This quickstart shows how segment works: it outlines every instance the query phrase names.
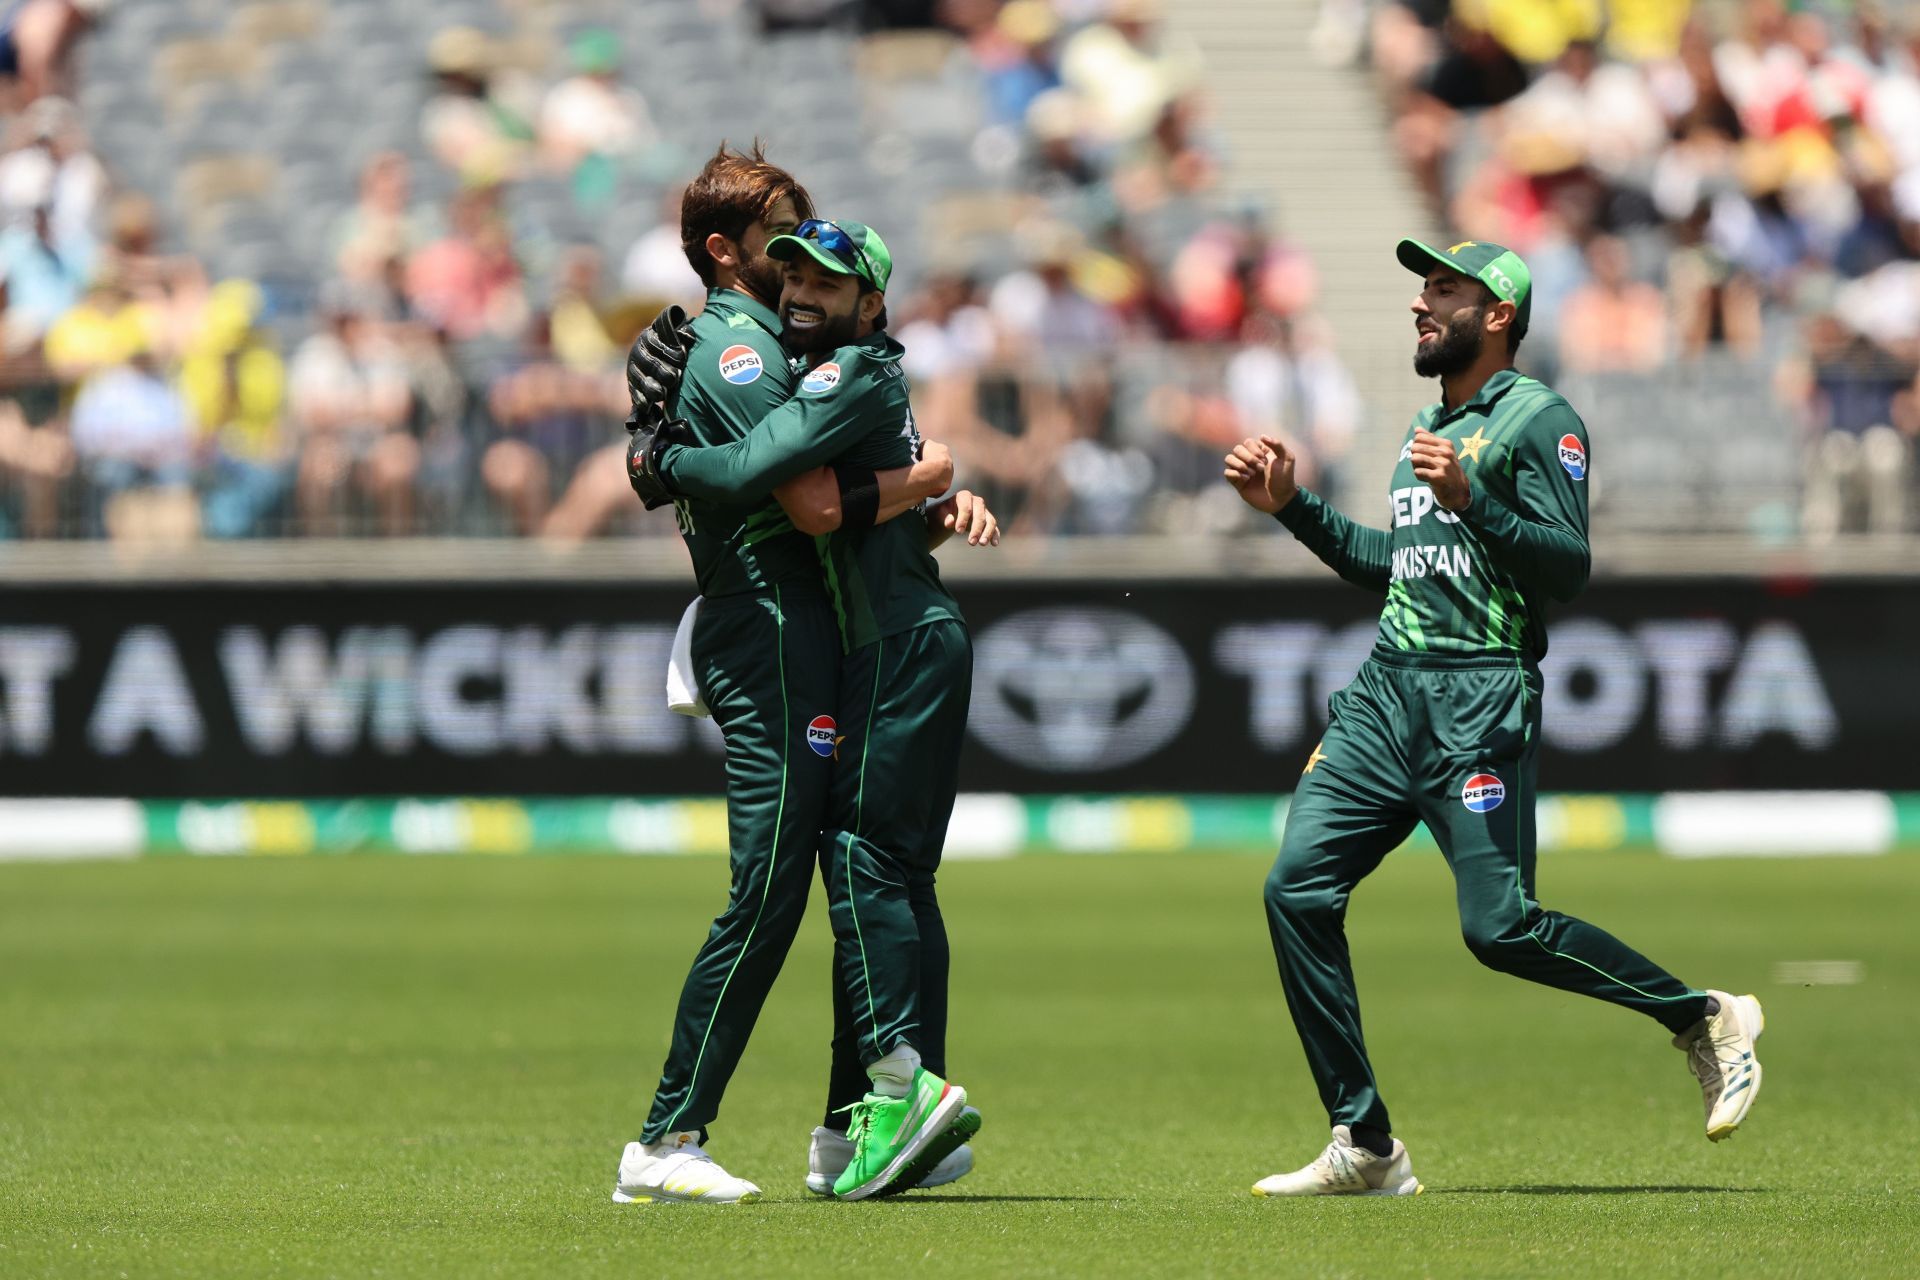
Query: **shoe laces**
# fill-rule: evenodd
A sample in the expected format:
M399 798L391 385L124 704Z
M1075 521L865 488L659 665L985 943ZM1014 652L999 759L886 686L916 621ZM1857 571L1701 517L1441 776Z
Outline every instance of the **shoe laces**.
M1690 1044L1688 1052L1691 1067L1703 1086L1717 1086L1722 1070L1722 1065L1714 1038L1704 1029Z
M846 1137L853 1145L856 1151L863 1149L871 1129L874 1107L872 1103L862 1100L836 1110L835 1114L850 1114L850 1122Z
M1359 1176L1354 1157L1354 1148L1342 1146L1338 1143L1330 1143L1323 1154L1323 1159L1334 1182L1343 1182Z

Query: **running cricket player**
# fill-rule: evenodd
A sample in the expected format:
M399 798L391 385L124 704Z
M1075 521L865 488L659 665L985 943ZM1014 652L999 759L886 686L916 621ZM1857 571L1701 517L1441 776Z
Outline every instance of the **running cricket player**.
M1544 605L1577 596L1589 574L1588 499L1592 462L1586 427L1562 397L1512 366L1530 314L1530 274L1519 256L1498 245L1467 240L1443 250L1403 239L1396 257L1425 281L1413 304L1416 373L1441 380L1442 399L1418 413L1392 475L1388 531L1356 525L1293 480L1294 458L1275 438L1247 439L1225 459L1225 476L1248 504L1271 515L1345 580L1385 596L1378 641L1352 683L1330 699L1328 730L1308 758L1265 891L1266 911L1286 998L1333 1130L1331 1143L1307 1167L1255 1183L1255 1196L1339 1194L1404 1195L1420 1192L1404 1143L1396 1139L1365 1048L1343 921L1351 890L1423 821L1455 875L1463 935L1473 955L1490 968L1643 1012L1673 1033L1704 1093L1707 1138L1719 1142L1741 1125L1762 1081L1754 1044L1765 1022L1756 998L1692 988L1600 928L1542 908L1535 897L1535 799L1541 719L1539 661L1548 649Z

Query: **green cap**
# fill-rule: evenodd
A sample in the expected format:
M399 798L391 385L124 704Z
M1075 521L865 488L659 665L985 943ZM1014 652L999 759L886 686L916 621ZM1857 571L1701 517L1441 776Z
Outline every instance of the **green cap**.
M1483 283L1500 299L1514 304L1516 308L1516 332L1523 337L1529 328L1531 305L1531 278L1529 269L1517 254L1499 244L1469 240L1455 244L1443 251L1412 239L1401 239L1395 254L1402 265L1424 278L1437 263Z
M810 219L800 224L795 234L777 236L767 243L766 256L788 262L804 252L830 271L857 276L878 292L885 292L893 267L890 252L878 232L859 222ZM837 248L843 235L847 248Z
M613 32L604 28L592 28L582 32L574 38L569 48L570 57L575 70L583 74L608 74L617 70L620 58L620 42Z

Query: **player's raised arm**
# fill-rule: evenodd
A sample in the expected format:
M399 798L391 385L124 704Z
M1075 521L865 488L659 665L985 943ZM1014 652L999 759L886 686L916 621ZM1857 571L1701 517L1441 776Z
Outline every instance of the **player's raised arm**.
M1366 589L1384 594L1389 586L1390 538L1388 532L1357 524L1294 481L1295 458L1276 437L1247 438L1225 457L1224 477L1250 506L1274 516L1304 545L1344 579Z

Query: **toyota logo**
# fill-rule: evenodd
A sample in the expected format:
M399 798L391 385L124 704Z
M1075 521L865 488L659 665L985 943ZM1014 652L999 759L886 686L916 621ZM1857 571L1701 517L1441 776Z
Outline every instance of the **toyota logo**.
M1194 705L1194 676L1186 653L1166 631L1134 614L1107 608L1052 607L1025 611L1003 618L978 637L975 689L969 727L989 749L1023 766L1049 772L1097 771L1121 767L1152 755L1185 729Z

